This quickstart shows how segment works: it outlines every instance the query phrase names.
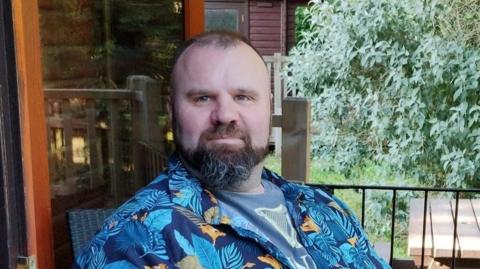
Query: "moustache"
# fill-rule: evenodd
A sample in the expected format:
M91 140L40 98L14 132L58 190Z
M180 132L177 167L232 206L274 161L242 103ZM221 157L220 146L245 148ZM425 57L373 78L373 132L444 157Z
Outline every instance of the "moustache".
M241 129L237 128L238 127L234 124L221 124L223 125L218 125L210 128L205 131L202 135L203 140L205 141L226 138L234 138L241 139L245 141L246 140L246 136L245 132Z

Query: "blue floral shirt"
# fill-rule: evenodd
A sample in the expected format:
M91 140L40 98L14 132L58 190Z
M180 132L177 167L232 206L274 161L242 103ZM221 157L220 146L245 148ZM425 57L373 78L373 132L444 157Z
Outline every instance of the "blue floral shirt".
M123 205L110 217L106 220L103 226L80 256L76 260L72 268L113 268L117 269L130 268L206 268L210 269L229 268L293 268L286 257L266 238L242 227L241 216L230 216L223 214L214 195L201 187L200 183L187 171L175 154L169 161L167 170ZM301 242L319 268L390 268L387 263L377 255L368 241L358 221L347 207L335 197L321 190L289 182L265 168L261 177L274 183L283 191L288 209Z

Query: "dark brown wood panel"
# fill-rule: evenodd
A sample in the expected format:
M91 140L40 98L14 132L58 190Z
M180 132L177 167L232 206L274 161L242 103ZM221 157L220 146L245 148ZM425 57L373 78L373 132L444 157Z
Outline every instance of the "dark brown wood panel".
M252 41L252 44L257 48L276 48L279 42L277 41Z
M280 13L279 11L277 12L261 13L257 13L256 16L254 16L254 20L265 21L278 21L279 18L278 17ZM252 21L253 19L252 20L249 21Z
M280 21L278 20L251 20L250 23L250 27L270 27L274 29L272 30L279 30L280 28ZM274 34L276 33L271 33Z
M260 34L251 34L250 37L250 39L258 41L275 41L280 42L281 39L280 34L272 34L268 35Z
M250 39L252 43L259 51L263 55L272 55L277 52L281 52L282 48L281 17L282 13L281 8L282 1L276 0L271 0L259 1L253 0L255 1L249 1L249 17Z
M251 13L264 13L271 14L277 12L275 13L280 13L280 1L268 1L273 3L273 6L271 7L259 7L256 5L258 1L250 1L249 9Z
M250 34L265 34L269 35L271 34L273 30L278 30L274 27L255 27L250 29ZM278 34L279 30L279 28L277 33L274 34ZM251 41L253 41L252 38Z
M277 53L280 51L277 49L261 48L259 48L258 51L259 51L261 55L267 56L271 56L275 53Z

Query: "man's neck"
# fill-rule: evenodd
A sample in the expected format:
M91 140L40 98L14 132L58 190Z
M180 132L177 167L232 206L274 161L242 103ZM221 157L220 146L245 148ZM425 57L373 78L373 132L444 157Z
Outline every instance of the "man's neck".
M253 168L249 178L245 181L240 184L240 185L233 187L227 189L227 191L239 192L244 193L263 193L264 191L263 185L262 185L261 181L261 177L263 169L263 162L261 162L258 164Z

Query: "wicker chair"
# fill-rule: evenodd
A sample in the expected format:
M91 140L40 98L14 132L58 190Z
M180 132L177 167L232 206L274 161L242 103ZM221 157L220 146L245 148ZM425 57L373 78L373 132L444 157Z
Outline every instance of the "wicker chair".
M113 214L114 209L108 208L100 208L98 209L75 209L68 212L68 219L73 252L75 257L77 257L95 234L101 227L106 218Z

